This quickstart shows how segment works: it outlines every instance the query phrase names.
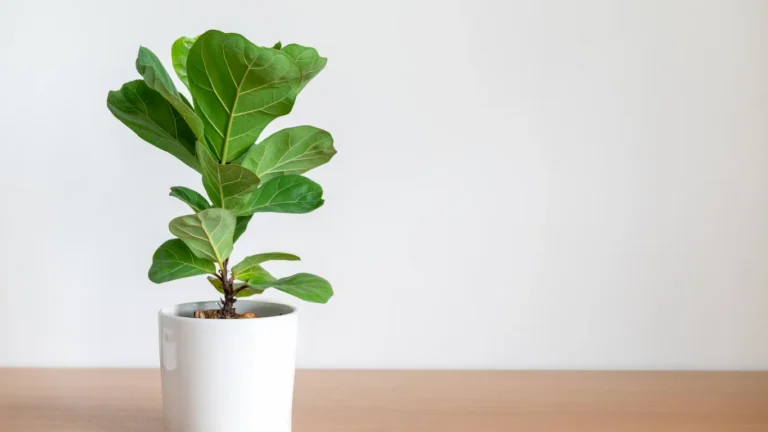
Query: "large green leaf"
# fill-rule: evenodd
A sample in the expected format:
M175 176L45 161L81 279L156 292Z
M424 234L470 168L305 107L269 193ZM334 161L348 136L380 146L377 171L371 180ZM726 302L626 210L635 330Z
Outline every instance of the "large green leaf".
M288 277L275 280L271 280L263 275L259 275L249 279L247 283L250 289L264 289L272 287L306 301L317 303L325 303L332 297L333 293L332 287L328 281L318 276L307 273L300 273Z
M302 71L296 62L285 52L255 45L239 34L226 34L213 29L199 36L191 48L186 62L190 88L198 114L204 122L206 136L211 144L217 159L223 163L237 159L254 143L263 129L275 118L289 113L294 103L283 103L302 84Z
M200 212L196 214L179 217L172 220L169 225L170 231L187 245L195 256L222 264L224 260L228 258L232 251L233 245L233 235L236 222L235 216L231 211L218 208L211 208Z
M199 193L191 189L181 186L171 187L170 196L175 197L186 203L196 212L202 211L211 207L210 203Z
M148 87L144 81L136 80L124 84L120 90L108 92L107 105L114 116L127 126L143 139L157 147L173 155L194 169L199 170L199 165L195 155L195 135L186 122L182 121L182 115L160 93Z
M213 262L195 256L186 244L180 238L167 241L161 245L153 255L153 261L148 275L150 280L156 283L161 283L186 277L204 274L214 274L216 270Z
M264 183L257 189L249 195L244 203L242 215L246 215L261 212L294 213L308 213L320 207L325 202L322 198L323 192L321 186L308 178L296 175L284 175L272 179Z
M148 86L162 95L181 115L194 133L198 140L204 141L204 127L202 122L193 109L182 97L176 88L171 78L160 61L154 53L145 47L140 47L136 63L137 71L141 74Z
M245 282L241 282L235 281L232 287L236 290L245 287L236 294L236 297L247 297L256 294L260 294L265 291L262 289L255 289L248 287ZM223 284L217 277L213 277L209 276L207 279L220 293L224 294Z
M203 174L203 185L214 206L231 210L239 216L245 208L245 203L260 181L258 177L251 171L239 165L233 164L219 164L202 145L198 143L198 155Z
M300 174L328 162L336 153L330 133L312 126L300 126L281 130L271 135L255 146L251 148L242 161L242 165L255 173L263 182L275 177L284 174Z
M240 237L246 230L249 223L253 215L249 215L247 216L238 216L236 219L236 225L235 227L233 241L237 241Z
M292 254L276 252L265 253L249 256L236 265L231 268L232 275L237 279L246 281L256 276L259 272L263 271L260 264L267 261L279 260L292 261L297 261L301 259L297 256Z
M175 71L180 80L189 88L189 85L187 69L187 60L190 50L196 39L196 38L181 37L174 42L171 49L172 63Z

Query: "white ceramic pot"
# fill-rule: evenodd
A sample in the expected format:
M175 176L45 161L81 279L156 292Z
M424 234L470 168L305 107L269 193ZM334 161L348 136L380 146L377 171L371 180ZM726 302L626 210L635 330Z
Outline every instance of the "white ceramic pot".
M188 303L162 309L159 313L159 328L163 402L166 432L291 432L291 423L297 332L297 312L294 307L270 302L239 300L234 304L238 313L253 312L261 318L232 320L200 319L192 318L194 310L219 308L216 302Z

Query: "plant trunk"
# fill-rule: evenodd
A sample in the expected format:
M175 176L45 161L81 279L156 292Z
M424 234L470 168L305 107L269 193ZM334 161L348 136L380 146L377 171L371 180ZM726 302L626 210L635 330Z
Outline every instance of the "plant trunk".
M236 299L233 286L234 284L234 279L229 277L227 268L228 264L228 260L225 260L221 269L220 279L222 283L224 293L224 297L222 300L221 313L223 318L227 319L232 318L236 318L236 312L234 306Z

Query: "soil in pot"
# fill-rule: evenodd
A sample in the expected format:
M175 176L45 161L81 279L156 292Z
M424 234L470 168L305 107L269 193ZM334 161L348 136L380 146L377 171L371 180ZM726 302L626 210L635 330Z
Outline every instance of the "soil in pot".
M200 319L246 319L259 318L252 312L248 312L241 314L237 314L235 310L235 317L227 317L223 314L221 309L210 309L206 310L196 310L194 313L194 317Z

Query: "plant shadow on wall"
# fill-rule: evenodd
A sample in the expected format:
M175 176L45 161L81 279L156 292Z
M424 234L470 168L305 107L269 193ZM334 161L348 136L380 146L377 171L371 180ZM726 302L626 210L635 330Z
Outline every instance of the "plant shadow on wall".
M230 266L229 259L234 244L245 231L252 216L260 212L309 213L324 204L322 187L302 174L329 161L336 153L330 133L312 126L301 126L283 129L255 144L262 131L275 118L290 113L299 93L325 66L327 61L315 49L294 44L263 47L255 45L241 35L211 30L195 38L180 37L172 46L173 67L181 81L188 87L192 102L179 92L156 55L146 48L140 48L135 67L143 79L126 83L119 90L109 92L107 106L116 117L144 140L169 153L200 173L207 198L194 190L182 186L172 187L170 195L186 203L195 213L173 219L168 226L176 238L165 242L155 252L149 272L149 279L158 284L195 275L208 275L209 282L223 295L219 309L195 311L197 318L254 318L253 313L238 314L234 306L238 298L260 294L271 287L310 302L326 303L334 293L329 282L319 276L303 273L281 278L273 277L261 264L274 260L300 260L296 255L279 252L253 254L237 264Z

